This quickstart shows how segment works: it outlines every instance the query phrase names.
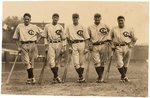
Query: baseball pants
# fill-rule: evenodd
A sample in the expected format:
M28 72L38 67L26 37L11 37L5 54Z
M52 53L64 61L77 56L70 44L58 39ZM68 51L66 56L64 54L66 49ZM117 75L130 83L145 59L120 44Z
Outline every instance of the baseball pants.
M108 46L105 44L101 44L103 45L94 45L93 48L92 55L95 67L104 67L105 64L107 59L108 53L107 49L108 51Z
M81 67L82 68L86 67L84 66L85 64L84 65L85 56L84 51L85 47L85 43L83 42L80 43L76 43L72 44L73 54L72 52L73 62L76 69L80 68Z
M47 59L49 66L50 64L50 68L58 67L58 65L59 61L58 63L60 56L59 58L61 51L62 47L62 43L60 42L56 43L49 43L48 52L48 61Z
M21 47L21 57L22 61L27 67L27 69L34 68L34 61L37 56L38 52L37 45L34 43L29 43L27 44L22 44Z
M124 67L128 67L131 57L131 48L128 47L128 45L124 46L117 46L115 51L117 63L117 67L120 68L124 66Z

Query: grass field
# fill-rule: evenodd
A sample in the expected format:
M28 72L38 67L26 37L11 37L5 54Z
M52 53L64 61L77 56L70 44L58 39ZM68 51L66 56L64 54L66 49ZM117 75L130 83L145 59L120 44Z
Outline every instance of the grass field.
M3 72L2 75L2 84L1 89L2 87L1 93L4 94L8 94L27 95L46 95L65 96L121 96L128 97L126 96L137 97L147 97L148 95L148 63L144 62L131 62L129 67L128 76L131 81L132 82L126 83L121 83L119 82L120 76L118 71L116 68L114 63L112 64L108 83L99 83L99 84L95 82L97 77L95 70L93 66L94 65L90 65L89 79L88 83L77 83L77 75L73 67L74 66L69 66L66 83L60 84L51 84L52 76L52 74L49 68L49 66L47 66L44 73L44 77L42 85L37 84L33 85L26 85L25 83L27 76L26 71L24 70L14 71L10 81L10 84L8 85L5 84L6 79L8 75L8 72ZM42 66L42 64L38 64L38 68L37 66L34 71L35 77L38 81L40 71ZM61 67L60 71L59 73L61 78L64 68L65 67Z

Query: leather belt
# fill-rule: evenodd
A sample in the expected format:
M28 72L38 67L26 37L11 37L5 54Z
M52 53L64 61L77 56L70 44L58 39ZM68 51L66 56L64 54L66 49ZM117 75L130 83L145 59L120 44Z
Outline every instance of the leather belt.
M21 41L21 44L26 44L35 43L35 41Z
M100 45L105 44L105 40L104 42L96 42L92 44L94 45Z
M76 43L84 42L84 40L76 40L72 41L73 44Z
M50 40L49 43L58 43L62 41L60 40L54 41Z
M118 46L125 46L129 44L125 43L116 43L113 45Z

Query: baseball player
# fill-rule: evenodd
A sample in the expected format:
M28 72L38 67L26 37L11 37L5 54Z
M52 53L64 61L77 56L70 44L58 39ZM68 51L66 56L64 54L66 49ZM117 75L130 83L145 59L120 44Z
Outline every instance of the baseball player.
M61 53L61 52L65 50L65 36L63 27L59 24L58 23L59 18L59 14L55 13L52 16L52 23L46 25L44 29L44 33L43 31L42 35L45 39L45 45L48 50L48 61L47 59L49 66L50 64L51 71L52 71L54 76L53 81L53 83L60 83L63 81L59 78L58 73L58 68L59 70L58 66L59 68L58 64L58 60Z
M108 26L100 22L101 20L101 15L98 13L97 12L94 16L94 24L88 27L88 31L90 38L90 42L91 44L89 45L90 50L92 50L92 55L94 63L94 64L98 77L96 82L98 83L102 83L103 81L103 80L102 76L104 71L104 67L107 57L107 55L106 55L108 51L107 50L108 44L107 44L108 42L107 37L109 33L109 29Z
M18 47L18 49L21 54L21 58L24 64L26 65L28 74L28 78L26 82L28 84L34 84L35 82L34 73L33 75L34 63L34 59L36 58L37 54L37 44L36 46L37 39L37 35L41 33L43 31L40 28L32 24L30 24L31 19L31 15L29 13L25 13L23 17L24 23L19 24L17 27L13 36L13 39L17 40L16 41L16 43Z
M113 51L115 49L116 58L117 62L117 66L119 71L121 75L121 79L120 81L130 82L129 81L129 80L126 75L129 63L131 56L131 51L133 47L137 40L137 39L134 34L133 28L129 28L125 25L124 21L125 23L125 19L124 16L118 16L117 20L118 22L118 26L117 26L113 28L112 29L110 33L110 37L112 41L112 47Z
M72 15L73 24L69 25L66 29L66 36L70 44L70 48L68 48L72 51L72 55L75 68L77 73L78 73L79 77L78 82L80 82L80 83L85 81L84 76L83 78L84 66L84 61L85 55L87 51L87 44L89 37L88 33L86 33L86 29L80 24L79 24L78 20L79 22L79 14L75 13L73 14Z

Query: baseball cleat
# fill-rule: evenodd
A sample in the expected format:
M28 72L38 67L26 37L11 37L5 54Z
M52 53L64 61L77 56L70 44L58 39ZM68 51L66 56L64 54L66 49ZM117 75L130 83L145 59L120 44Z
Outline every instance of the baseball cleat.
M77 80L79 83L84 83L85 81L86 80L82 77Z
M36 82L35 78L32 78L31 80L31 84L35 84Z
M125 81L126 80L122 79L118 82L120 82L124 83Z
M104 83L104 79L103 78L99 78L98 76L96 83Z
M62 80L58 77L57 76L56 80L58 83L62 83Z
M83 77L81 80L80 78L80 83L84 83L85 81L85 79Z
M125 78L121 78L120 82L129 82L131 81L127 78L129 77L123 77Z
M95 82L100 83L104 83L104 80L102 79L97 79L97 81Z
M124 81L126 82L130 82L130 81L127 76L126 78L125 76Z
M26 84L31 84L32 83L32 79L28 78L30 79L27 79Z

